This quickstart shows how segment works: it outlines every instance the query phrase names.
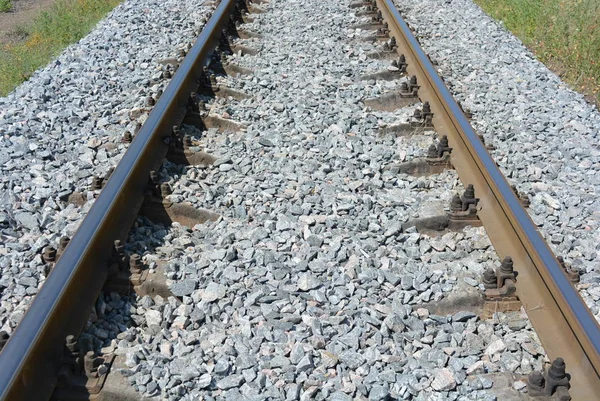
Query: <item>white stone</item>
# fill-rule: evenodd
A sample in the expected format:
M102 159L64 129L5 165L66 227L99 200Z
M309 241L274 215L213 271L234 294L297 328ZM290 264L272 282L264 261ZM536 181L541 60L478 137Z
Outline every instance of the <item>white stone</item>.
M446 391L453 390L456 386L456 382L454 377L452 373L449 369L445 368L444 369L440 369L436 371L433 382L431 384L432 388L437 391Z
M491 356L502 352L506 349L506 345L502 339L498 339L490 344L485 350L485 354Z
M160 312L156 310L150 310L146 311L145 316L146 322L148 326L160 326L160 325L162 321L162 316Z

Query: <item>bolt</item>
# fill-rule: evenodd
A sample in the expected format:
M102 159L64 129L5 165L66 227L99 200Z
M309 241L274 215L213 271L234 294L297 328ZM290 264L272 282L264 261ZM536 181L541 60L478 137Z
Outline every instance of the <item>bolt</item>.
M172 78L172 74L170 70L168 69L167 69L163 72L163 76L165 79L169 79Z
M419 109L415 109L414 111L413 118L417 120L422 120L423 116L421 110Z
M435 144L431 144L428 149L427 156L428 158L432 159L437 158L437 148Z
M124 245L123 245L121 240L115 240L114 243L114 250L117 255L123 255L124 253Z
M395 66L402 72L406 72L407 62L406 64L406 59L404 55L405 54L401 54ZM415 83L416 85L416 82Z
M579 283L580 281L580 270L576 267L571 266L569 269L569 277L572 283Z
M119 272L117 271L122 271L126 270L127 266L127 260L124 246L121 240L115 240L114 243L113 252L111 260L111 267L116 264L116 268L112 268L109 272L109 274L115 274Z
M450 208L451 212L458 212L462 211L462 202L459 194L457 192L453 197L451 201Z
M104 187L113 173L115 169L115 167L111 167L108 171L105 177L102 182L102 187Z
M0 351L3 349L6 343L9 339L10 338L9 334L5 331L0 331Z
M45 248L44 249L42 256L42 260L43 259L45 263L52 263L56 262L56 253L57 253L56 249L50 246L49 246Z
M172 192L170 187L168 183L164 183L160 185L160 189L161 195L163 199L170 195Z
M577 268L570 266L567 265L562 256L557 256L557 259L559 263L563 269L567 274L569 278L572 283L579 283L580 281L580 272Z
M154 184L158 184L160 179L158 173L155 171L153 169L150 173L150 181Z
M552 363L550 369L548 370L548 374L551 378L559 380L565 378L566 376L566 366L564 360L561 358L556 358Z
M431 109L430 105L428 101L425 101L423 105L423 114L426 115L426 116L431 114ZM415 84L416 82L416 77L414 77L415 79ZM412 82L412 77L411 80Z
M193 145L191 136L187 135L185 135L183 139L183 144L185 148L188 148L192 146Z
M538 371L535 371L529 374L528 381L528 393L532 396L538 396L543 395L544 384L545 380L542 372Z
M440 143L438 144L437 151L437 157L443 157L444 153L448 152L448 153L452 151L452 148L449 147L448 139L446 135L443 135L440 139Z
M59 243L59 248L60 250L64 250L69 243L70 242L70 238L68 236L64 236L60 238Z
M56 258L59 259L64 252L66 248L70 241L70 238L66 236L64 236L60 238L58 247L57 254Z
M124 143L131 143L133 139L131 132L127 131L125 131L122 137L121 142Z
M476 206L478 203L479 199L475 197L475 193L474 188L472 184L469 184L465 190L461 198L462 204L462 211L467 211L472 206L470 205Z
M68 335L66 338L66 347L69 352L73 354L78 353L79 351L78 341L74 335Z
M85 354L84 359L84 368L87 375L90 376L97 377L96 372L97 372L97 368L95 365L95 360L94 353L93 351L89 351Z
M497 287L497 278L495 272L490 268L489 268L484 271L482 279L485 289L496 289Z
M198 100L197 96L195 92L191 92L188 98L188 107L193 110L198 108Z
M440 142L440 146L443 147L448 147L449 143L448 144L448 139L446 135L445 135L441 137Z
M390 48L392 48L392 49L397 47L397 43L395 37L391 37L390 42Z
M206 103L204 101L200 100L198 103L198 111L201 113L205 111L206 111Z
M155 99L157 100L162 96L163 92L163 90L159 88L156 93L155 95Z
M472 184L468 184L467 188L465 189L464 196L465 199L475 199L475 196L474 187Z
M129 266L132 273L134 273L138 274L141 272L143 265L141 258L139 254L133 253L130 257Z
M150 96L149 95L146 99L146 105L152 107L150 106L154 106L156 102L154 98Z
M567 390L570 386L569 382L571 377L566 373L566 366L564 360L561 358L556 358L552 363L550 367L547 372L545 386L545 394L548 396L552 396L557 391L558 387L565 387ZM560 397L560 399L570 399L567 394L566 398Z
M137 122L134 131L134 136L137 135L137 134L140 130L142 126L143 125L139 122Z
M103 180L103 179L97 176L94 176L92 180L92 184L91 186L92 190L99 190L102 188Z
M402 82L400 86L400 92L403 93L409 93L409 88L407 83L406 82Z
M414 75L410 77L408 85L411 92L415 89L418 89L417 77Z
M501 273L506 275L513 274L514 272L513 260L510 256L506 256L501 263L500 269Z
M224 52L221 52L218 56L219 60L221 64L225 65L228 63L228 59L227 56L229 55Z

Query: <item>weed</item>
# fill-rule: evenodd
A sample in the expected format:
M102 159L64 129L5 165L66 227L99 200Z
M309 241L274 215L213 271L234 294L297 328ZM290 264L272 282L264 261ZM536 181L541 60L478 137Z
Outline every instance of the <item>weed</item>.
M506 27L523 41L536 55L541 61L560 74L562 78L576 89L594 97L597 103L600 103L600 2L596 0L475 0L488 14L504 23Z
M15 44L0 46L0 96L6 95L19 84L27 79L39 68L43 66L56 56L68 45L75 42L87 34L103 16L118 4L120 0L57 0L47 11L41 12L29 26L19 28L24 40Z
M0 0L0 12L7 12L11 10L12 8L12 0Z

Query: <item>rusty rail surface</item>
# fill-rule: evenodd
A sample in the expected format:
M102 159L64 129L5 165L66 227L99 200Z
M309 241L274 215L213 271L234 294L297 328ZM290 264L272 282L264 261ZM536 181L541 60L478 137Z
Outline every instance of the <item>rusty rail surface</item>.
M160 166L169 148L163 139L170 137L173 126L179 124L184 117L190 92L198 87L197 82L217 43L222 30L226 25L235 5L235 0L222 0L207 23L130 146L49 276L18 326L0 354L0 400L13 401L47 400L51 396L62 361L66 335L80 333L107 277L107 268L115 239L124 239L141 206L150 171Z
M404 53L407 60L409 74L416 75L420 86L419 97L430 102L431 108L434 114L433 121L437 131L448 136L452 149L452 163L464 184L474 184L481 207L478 214L499 257L511 256L518 274L517 293L547 353L553 359L561 356L566 361L567 371L572 375L570 393L575 400L596 400L600 391L600 327L530 218L455 100L391 0L375 0L392 35L398 43L399 53Z

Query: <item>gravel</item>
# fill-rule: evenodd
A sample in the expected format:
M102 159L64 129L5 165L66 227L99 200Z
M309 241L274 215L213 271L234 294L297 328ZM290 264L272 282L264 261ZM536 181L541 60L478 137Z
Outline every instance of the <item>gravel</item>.
M168 283L176 297L128 300L111 293L112 312L90 323L88 330L97 347L112 348L126 359L127 368L120 371L138 392L170 400L283 399L292 400L495 399L487 383L476 379L483 373L505 372L526 373L541 369L546 357L526 316L497 314L486 322L470 311L436 312L435 305L446 298L480 290L478 281L483 269L500 265L482 227L431 237L400 226L410 219L443 213L454 193L462 189L453 170L429 177L415 177L391 173L386 166L424 156L434 136L433 131L406 138L379 134L380 127L408 120L417 104L391 112L371 110L363 101L397 88L402 81L359 80L360 76L387 69L390 62L366 58L376 48L359 40L366 33L350 27L365 20L354 16L345 3L272 0L247 28L265 35L265 39L248 39L242 43L259 51L257 56L235 54L230 60L255 72L248 76L217 78L224 85L252 95L252 99L215 99L210 112L244 124L244 130L222 134L213 129L203 133L187 125L181 130L199 138L199 147L217 157L218 163L212 167L178 166L165 162L160 172L161 180L172 185L171 201L186 201L221 215L217 221L186 228L176 224L167 229L140 218L131 232L127 248L142 255L147 263L164 263ZM114 335L110 320L117 317L131 325ZM95 333L108 324L111 334L103 339ZM146 385L148 375L157 386Z
M491 19L470 0L405 0L397 2L397 6L416 33L424 49L437 64L441 73L458 99L474 113L473 126L496 148L492 155L506 176L531 198L530 215L557 255L562 255L568 263L582 271L580 292L596 317L600 321L600 261L598 257L600 218L600 173L600 139L599 135L600 115L596 107L586 102L581 94L572 91L557 76L536 60L520 41L507 32L502 24Z
M390 69L388 60L373 60L366 55L381 49L360 39L370 33L350 26L368 20L354 15L346 4L313 0L272 0L248 27L266 37L242 41L259 52L257 56L234 54L230 60L255 72L249 76L217 78L221 84L252 95L249 100L215 99L210 112L246 125L244 130L224 134L185 126L181 130L199 138L199 146L219 159L213 167L184 167L165 162L159 174L173 188L172 201L186 201L221 215L217 221L193 227L162 227L140 217L130 234L127 251L140 253L150 269L163 262L172 296L130 298L113 293L100 295L85 331L99 351L121 354L127 367L119 371L138 392L170 400L284 399L289 400L493 400L493 372L527 374L542 367L547 358L525 314L497 315L484 322L472 311L436 311L434 306L461 294L477 292L482 271L500 264L482 227L433 237L400 228L408 220L443 213L454 193L462 189L453 170L425 178L394 174L385 167L424 156L436 134L426 131L411 138L380 134L378 129L407 120L419 104L388 112L368 108L364 101L397 89L402 81L359 80L360 76ZM1 329L11 333L45 279L41 251L64 235L72 235L96 195L89 190L92 176L106 174L127 148L119 138L145 120L147 98L161 91L168 81L162 74L198 32L209 9L201 0L156 2L138 0L123 2L92 32L0 102L2 210L0 214ZM515 39L468 0L404 0L397 4L458 99L474 113L473 125L495 146L494 157L511 181L531 197L530 215L557 253L583 271L580 293L600 319L600 266L597 255L600 208L596 195L599 184L598 110L569 89ZM513 382L515 391L527 391L523 381ZM68 200L73 192L82 193L77 204Z
M180 50L185 48L195 37L209 8L202 5L204 0L180 1L130 0L116 7L89 35L67 48L61 55L6 97L0 99L0 196L0 261L2 294L0 304L1 330L11 333L44 280L44 264L41 258L42 249L49 244L56 248L61 235L71 236L91 206L96 195L89 189L93 175L104 176L118 161L127 147L119 141L126 129L133 132L136 126L144 121L149 111L145 105L147 97L154 95L165 86L168 80L163 77L163 72L174 64ZM68 202L72 192L81 192L81 206Z

